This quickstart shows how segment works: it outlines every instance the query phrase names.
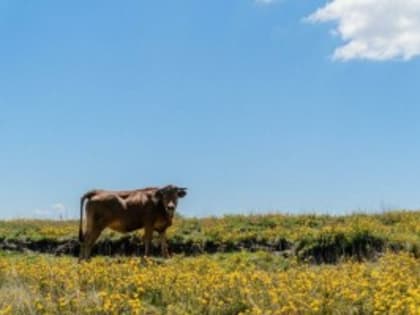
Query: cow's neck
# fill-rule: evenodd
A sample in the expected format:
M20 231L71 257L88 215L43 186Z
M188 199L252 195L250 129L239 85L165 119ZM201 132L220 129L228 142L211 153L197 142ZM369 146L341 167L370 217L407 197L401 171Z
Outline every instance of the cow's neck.
M164 204L163 206L163 202L160 202L158 206L159 211L160 215L162 215L165 219L166 220L170 222L170 224L172 223L172 219L174 219L170 216L169 216L165 209Z

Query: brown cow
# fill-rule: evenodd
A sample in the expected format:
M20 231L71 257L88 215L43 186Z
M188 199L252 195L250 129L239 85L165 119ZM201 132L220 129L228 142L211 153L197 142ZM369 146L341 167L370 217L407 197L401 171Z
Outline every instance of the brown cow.
M119 232L130 232L142 228L146 229L143 237L145 245L145 256L149 255L151 241L154 231L158 231L160 235L162 255L165 257L169 256L166 238L166 230L172 223L174 214L178 200L186 195L186 188L181 188L171 185L160 188L153 187L128 191L116 191L96 190L90 191L83 195L81 199L80 214L79 239L81 244L80 253L80 260L89 258L93 245L103 230L108 227ZM85 231L83 231L83 206L86 200L85 210L86 214L86 224Z

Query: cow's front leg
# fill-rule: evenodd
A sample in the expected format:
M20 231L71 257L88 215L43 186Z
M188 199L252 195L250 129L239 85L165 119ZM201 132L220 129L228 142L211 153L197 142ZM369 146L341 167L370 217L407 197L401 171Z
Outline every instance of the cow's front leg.
M165 258L169 258L169 254L167 242L166 233L165 231L161 232L160 233L160 238L161 248L162 256Z
M143 238L145 246L145 252L144 256L146 257L149 256L150 252L150 247L153 235L153 228L147 227L145 227L144 235Z

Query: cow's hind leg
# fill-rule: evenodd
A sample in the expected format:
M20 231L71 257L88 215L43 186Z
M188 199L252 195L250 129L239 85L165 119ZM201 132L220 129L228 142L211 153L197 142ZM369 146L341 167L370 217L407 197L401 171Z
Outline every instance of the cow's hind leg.
M105 226L102 221L95 220L95 212L93 207L88 203L86 211L86 228L81 245L79 259L79 261L85 259L89 259L91 252L91 250L95 242L98 238L103 230L104 230Z
M85 233L84 240L81 246L80 259L89 259L91 254L91 250L92 250L94 244L100 235L104 228L102 227L95 227L95 229L93 229Z
M84 257L85 249L85 241L81 241L80 243L79 258L79 262L81 262L83 260L85 256Z

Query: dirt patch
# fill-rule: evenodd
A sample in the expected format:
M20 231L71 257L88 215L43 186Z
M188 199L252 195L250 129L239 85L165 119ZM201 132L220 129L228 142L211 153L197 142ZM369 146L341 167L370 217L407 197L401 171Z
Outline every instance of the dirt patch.
M262 241L248 240L235 243L231 242L223 243L217 243L210 241L199 243L195 243L191 241L181 242L168 242L169 247L171 254L184 254L189 256L207 253L230 252L235 252L244 250L254 252L259 250L263 250L277 252L290 251L292 244L286 240L283 239L274 243L270 243ZM78 256L80 248L79 242L75 239L67 240L18 240L8 239L6 240L0 240L0 250L22 252L29 251L59 255L65 255ZM99 255L114 256L118 255L133 256L141 256L144 252L144 245L140 237L133 236L129 236L116 239L106 239L98 241L92 249L92 255ZM151 251L153 255L160 255L160 247L158 241L153 241Z
M207 240L198 242L190 240L175 239L167 241L171 254L182 254L189 256L204 254L225 253L243 251L255 252L260 250L267 251L286 257L297 257L298 260L316 264L328 263L334 264L344 259L350 258L361 261L366 260L374 260L386 251L398 252L403 251L410 252L416 257L420 257L420 247L417 243L411 244L396 242L390 242L383 238L374 235L369 232L361 232L350 236L340 233L325 234L315 238L302 239L295 242L291 242L285 239L279 239L274 242L258 239L249 239L233 242L218 242ZM80 246L77 239L62 240L48 239L36 240L0 239L0 250L6 251L23 252L28 251L58 255L69 255L77 257L79 254ZM135 235L129 235L114 239L102 238L93 246L92 255L118 256L140 256L144 254L144 245L141 238ZM152 243L151 255L160 256L160 245L155 239Z
M299 259L313 263L336 263L345 258L352 258L360 261L368 259L375 259L386 250L390 250L396 252L404 249L391 248L385 239L375 236L370 233L365 231L365 232L355 234L350 237L342 233L339 233L324 235L316 239L308 240L301 240L296 247L296 254Z

